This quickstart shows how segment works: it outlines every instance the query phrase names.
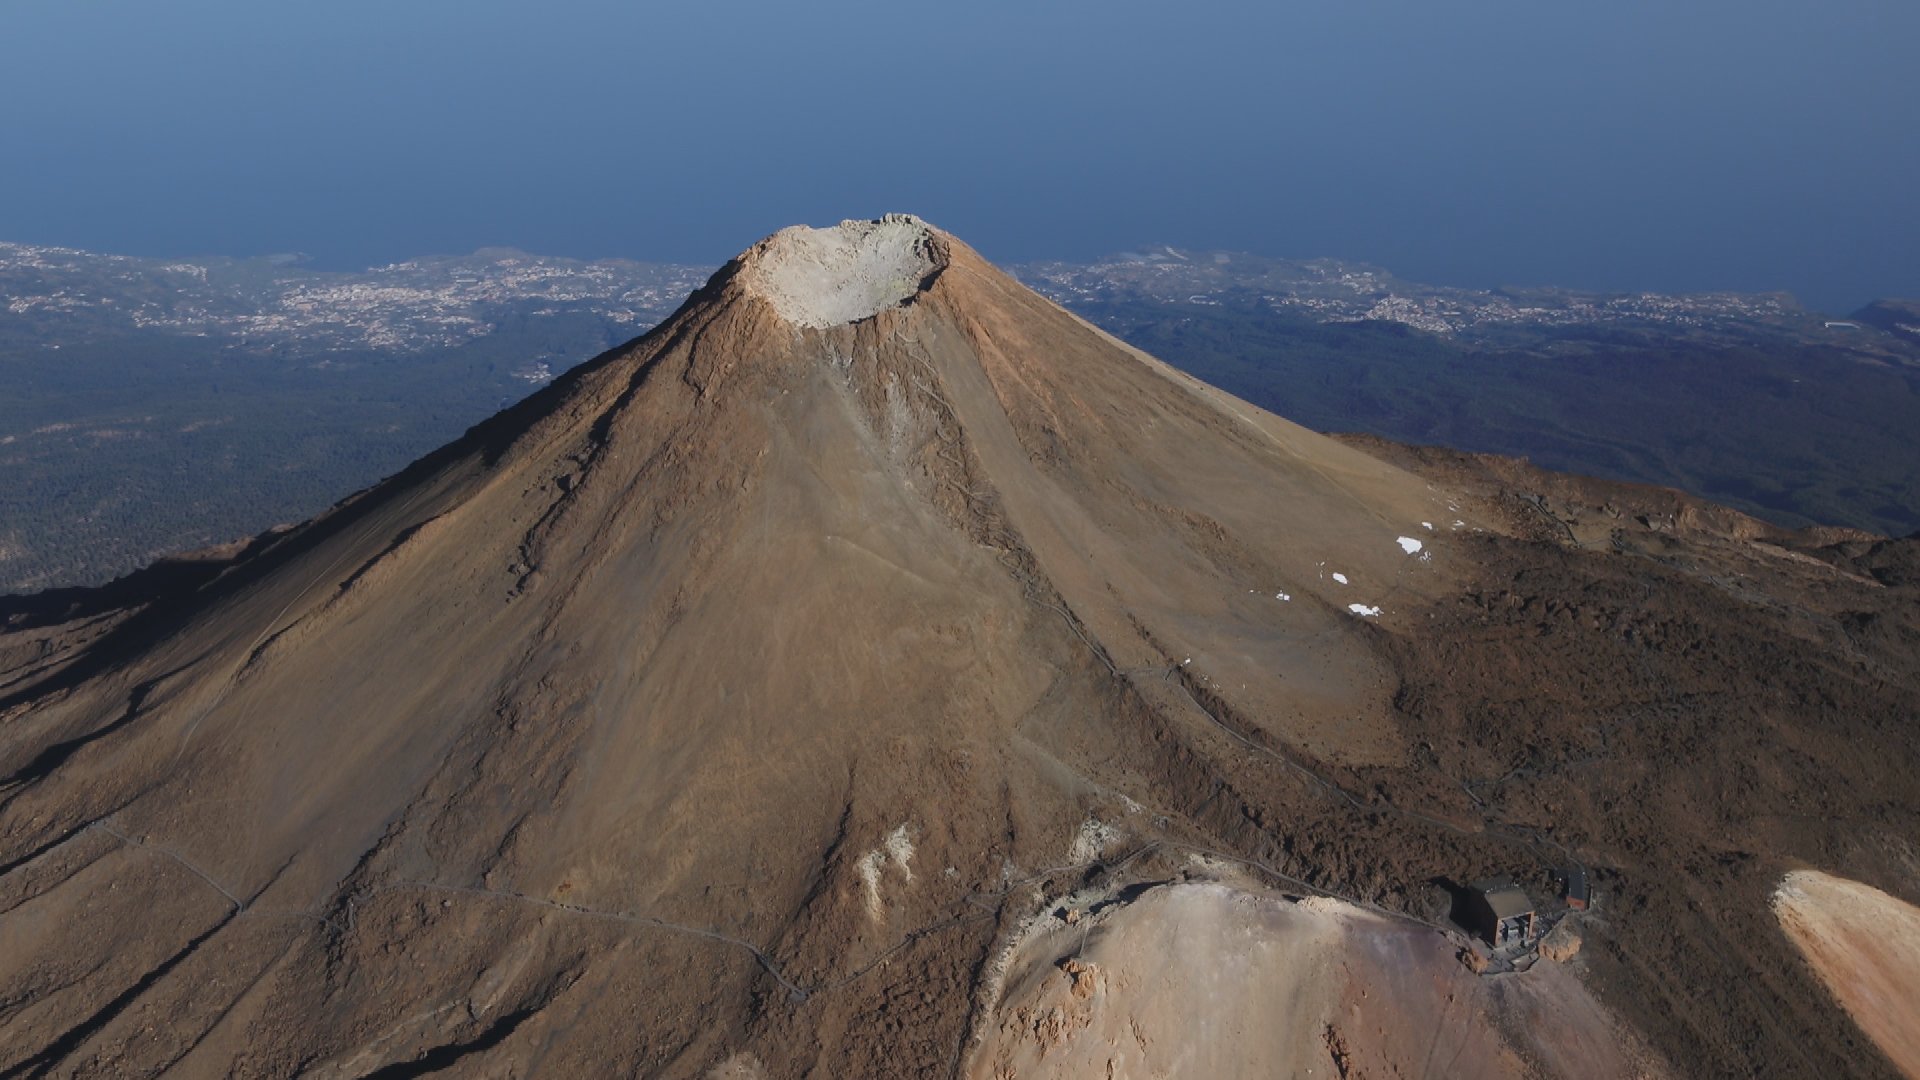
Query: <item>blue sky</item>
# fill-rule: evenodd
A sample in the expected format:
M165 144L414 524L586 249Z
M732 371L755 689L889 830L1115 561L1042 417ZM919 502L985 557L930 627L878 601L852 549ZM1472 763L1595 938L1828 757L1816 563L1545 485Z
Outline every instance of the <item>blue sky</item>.
M1551 283L1613 289L1784 288L1832 310L1884 294L1920 294L1920 5L1908 0L1622 0L1574 5L1545 0L1316 0L1291 3L1034 0L961 4L749 1L671 5L591 1L395 0L298 5L181 0L5 0L0 3L0 238L148 254L307 252L335 267L505 243L545 253L717 262L778 226L908 209L951 229L997 260L1089 256L1150 242L1373 260L1411 278L1470 285Z

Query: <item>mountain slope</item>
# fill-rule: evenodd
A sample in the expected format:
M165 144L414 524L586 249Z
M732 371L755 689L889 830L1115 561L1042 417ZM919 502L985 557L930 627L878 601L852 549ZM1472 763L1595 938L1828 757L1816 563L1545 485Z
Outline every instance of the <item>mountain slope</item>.
M1601 721L1598 747L1549 716L1482 728L1487 694L1512 707L1541 685L1597 710L1659 691L1701 644L1666 622L1589 613L1634 579L1696 626L1750 623L1747 639L1820 657L1693 715L1695 750L1808 682L1826 699L1774 734L1865 732L1880 753L1839 754L1809 734L1800 766L1758 765L1752 784L1808 797L1804 772L1846 776L1825 817L1856 839L1912 826L1912 790L1880 764L1915 738L1886 720L1911 704L1912 616L1871 566L1911 556L1861 538L1833 551L1726 512L1688 509L1619 532L1595 511L1516 500L1497 470L1434 459L1395 464L1256 410L1123 346L1008 279L954 239L906 217L777 234L728 265L674 317L311 524L259 542L210 579L138 611L23 610L0 645L0 905L1 1069L406 1076L442 1067L571 1073L937 1075L980 1068L1004 973L1025 970L1033 921L1074 888L1105 912L1138 888L1198 874L1247 894L1321 892L1432 923L1430 881L1584 860L1608 871L1624 917L1674 873L1717 882L1718 827L1650 852L1665 824L1636 809L1558 823L1550 782L1515 793L1501 787L1549 754L1614 760L1630 771L1564 796L1589 807L1637 784L1684 803L1696 795L1646 748L1672 746L1661 728ZM1781 968L1755 999L1671 1016L1649 1036L1684 1072L1769 1059L1790 1038L1813 1067L1849 1053L1846 1022L1805 972ZM1788 956L1786 943L1732 960L1639 927L1618 930L1598 985L1615 1007L1667 979L1643 970L1654 950L1707 979ZM1831 851L1832 835L1801 823L1739 838L1766 867ZM1497 628L1509 597L1551 581L1547 607L1575 636ZM1894 879L1877 847L1829 869ZM1523 1039L1488 1060L1553 1060ZM1498 1032L1514 1015L1498 1001L1473 1030ZM1709 946L1737 926L1712 908ZM1624 648L1641 675L1612 671Z

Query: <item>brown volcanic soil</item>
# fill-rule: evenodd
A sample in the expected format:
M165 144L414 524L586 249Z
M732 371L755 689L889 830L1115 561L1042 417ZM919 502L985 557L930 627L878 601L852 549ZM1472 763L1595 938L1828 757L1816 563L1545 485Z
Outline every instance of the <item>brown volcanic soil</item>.
M1920 542L1783 532L1673 494L1540 474L1515 463L1322 438L1183 377L1071 318L937 231L886 221L833 234L772 237L723 270L680 314L312 524L117 592L12 602L0 618L0 1071L405 1077L429 1073L835 1076L956 1075L986 1061L1006 945L1074 889L1138 900L1128 886L1190 876L1193 853L1293 894L1325 892L1437 923L1448 883L1513 872L1549 900L1546 865L1585 863L1600 894L1574 972L1681 1074L1875 1075L1889 1072L1775 926L1767 896L1784 868L1813 865L1916 898ZM1503 1028L1499 1044L1550 1074L1580 1067ZM1400 1060L1356 1029L1345 1052ZM1463 1045L1506 1021L1462 1020Z
M1889 1069L1836 1014L1772 918L1768 897L1786 866L1809 863L1873 882L1900 897L1920 897L1913 762L1920 751L1920 596L1920 543L1825 530L1789 534L1674 492L1546 474L1507 460L1370 444L1384 456L1487 496L1506 508L1519 542L1486 539L1483 582L1430 612L1436 633L1393 641L1405 676L1398 703L1441 772L1457 778L1509 820L1545 827L1598 871L1608 929L1593 960L1596 982L1613 1004L1679 1059L1687 1042L1711 1071L1804 1075L1878 1075Z
M1787 874L1774 896L1775 911L1791 939L1841 1004L1908 1077L1920 1077L1920 909L1867 886L1814 871L1798 870Z

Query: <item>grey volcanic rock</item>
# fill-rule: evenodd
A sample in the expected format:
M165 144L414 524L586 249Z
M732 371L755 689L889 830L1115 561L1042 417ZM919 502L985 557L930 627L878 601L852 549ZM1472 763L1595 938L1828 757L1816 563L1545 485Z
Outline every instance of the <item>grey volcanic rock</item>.
M749 291L768 300L786 321L817 330L869 318L912 297L943 264L934 255L929 227L910 215L891 214L873 221L848 220L832 228L789 227L751 250L742 279Z

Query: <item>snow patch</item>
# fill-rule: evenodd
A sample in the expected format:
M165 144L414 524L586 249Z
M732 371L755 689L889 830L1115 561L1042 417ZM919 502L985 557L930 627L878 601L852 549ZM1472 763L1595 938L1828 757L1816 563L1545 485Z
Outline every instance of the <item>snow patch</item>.
M1411 555L1419 553L1424 545L1420 540L1410 537L1402 536L1397 539L1398 544L1406 554Z
M1283 591L1275 594L1275 599L1285 602L1290 602L1291 598L1290 594Z
M1381 613L1381 607L1355 603L1348 606L1348 610L1357 616L1366 617L1378 617Z
M1342 573L1335 572L1331 575L1334 581L1340 584L1345 585L1349 584L1349 579Z

